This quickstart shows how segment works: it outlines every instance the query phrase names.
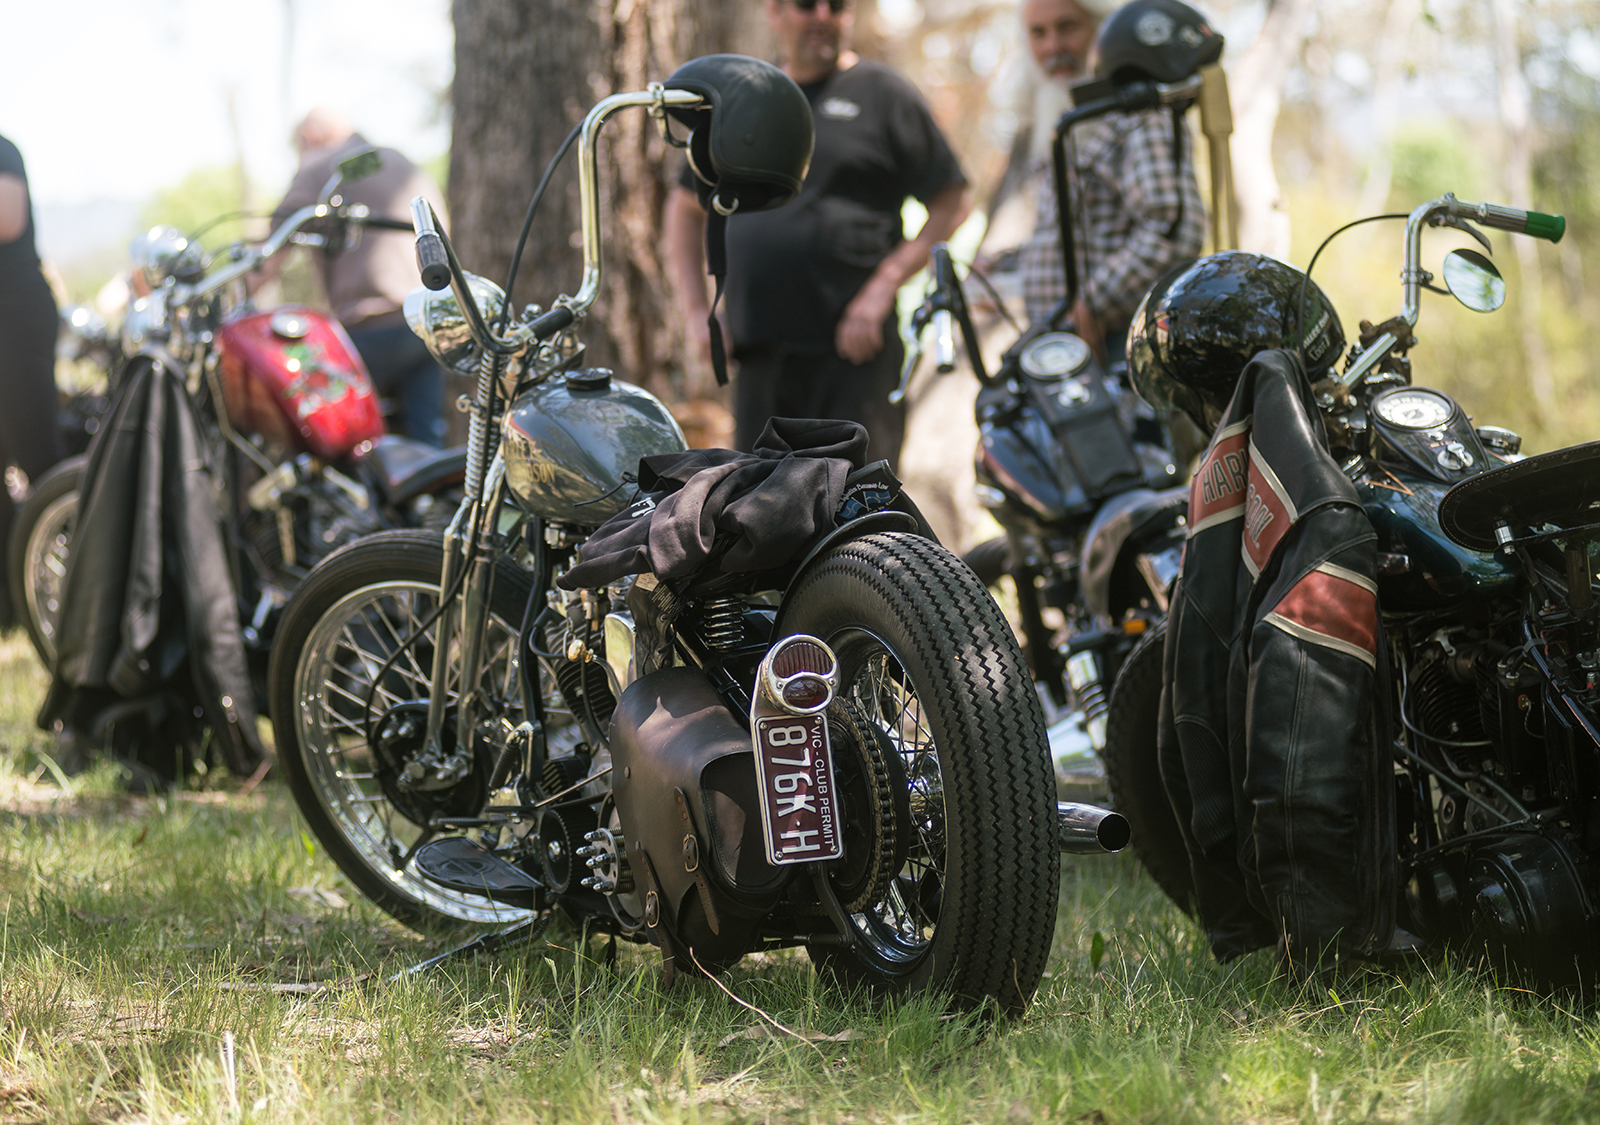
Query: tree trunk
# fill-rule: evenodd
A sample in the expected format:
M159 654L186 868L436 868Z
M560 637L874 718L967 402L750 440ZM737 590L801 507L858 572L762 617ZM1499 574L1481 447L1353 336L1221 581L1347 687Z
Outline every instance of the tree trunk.
M1290 252L1290 223L1286 204L1273 167L1272 142L1284 84L1291 66L1300 55L1312 7L1311 0L1269 0L1268 12L1257 38L1228 71L1235 126L1232 142L1232 155L1239 210L1240 248L1287 259Z
M738 0L598 0L452 0L456 41L449 188L451 237L464 267L503 285L533 188L564 138L594 104L612 93L643 89L695 55L735 49L742 40L755 40L762 27ZM671 402L694 396L699 389L685 374L683 326L677 323L661 257L661 216L667 189L679 171L681 157L662 140L652 120L642 111L623 111L603 131L599 158L604 283L581 331L590 364L612 366L621 377L646 386ZM557 295L577 290L582 270L575 146L552 180L530 234L512 299L518 308L532 301L547 307Z

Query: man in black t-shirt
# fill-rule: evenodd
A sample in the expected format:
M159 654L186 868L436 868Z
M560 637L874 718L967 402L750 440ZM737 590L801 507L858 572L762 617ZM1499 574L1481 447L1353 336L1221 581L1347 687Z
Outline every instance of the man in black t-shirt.
M6 138L0 136L0 475L14 463L33 481L62 458L63 452L57 425L58 399L54 379L54 350L58 327L56 306L38 259L25 167L19 150ZM15 508L4 483L0 480L0 552L5 552ZM4 574L5 553L0 553L0 627L9 627L15 619Z
M904 428L904 409L887 403L904 353L895 328L895 298L900 285L925 264L930 246L951 236L970 208L965 176L921 98L901 77L844 49L852 19L849 0L767 0L768 16L779 41L785 72L800 85L812 107L817 146L800 196L777 210L730 217L727 230L727 324L739 370L734 389L735 446L748 452L770 416L840 418L860 422L870 431L869 457L897 462ZM665 224L668 262L690 328L704 344L708 303L704 251L705 217L689 169L669 197ZM924 203L929 216L915 239L902 239L901 208L908 195Z

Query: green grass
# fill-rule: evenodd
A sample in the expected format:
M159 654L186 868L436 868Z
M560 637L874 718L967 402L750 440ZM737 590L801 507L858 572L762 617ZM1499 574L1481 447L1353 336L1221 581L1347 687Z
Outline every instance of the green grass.
M747 959L722 983L805 1038L763 1034L763 1022L707 981L662 989L655 955L626 947L610 969L600 942L553 930L546 945L389 982L388 974L444 946L406 931L361 900L304 832L286 790L272 783L245 797L231 780L157 800L118 795L107 769L59 787L36 757L50 745L30 720L45 683L24 640L0 640L0 1121L300 1122L737 1121L1469 1121L1600 1121L1600 1043L1589 1015L1449 966L1364 977L1341 994L1292 987L1264 953L1224 967L1208 957L1198 932L1125 857L1064 861L1062 913L1048 979L1025 1019L998 1026L943 1015L932 1001L878 1010L831 992L799 954Z

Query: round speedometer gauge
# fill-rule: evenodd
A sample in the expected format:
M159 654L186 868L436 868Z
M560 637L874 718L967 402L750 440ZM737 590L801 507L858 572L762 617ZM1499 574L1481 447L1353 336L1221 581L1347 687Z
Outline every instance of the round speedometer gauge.
M1454 404L1449 398L1437 392L1423 388L1409 387L1386 392L1373 401L1372 409L1379 419L1395 427L1420 430L1439 428L1446 425L1454 415Z
M1087 343L1075 335L1057 332L1044 334L1029 343L1023 350L1019 358L1021 368L1027 375L1042 381L1053 381L1077 374L1089 364L1091 353Z

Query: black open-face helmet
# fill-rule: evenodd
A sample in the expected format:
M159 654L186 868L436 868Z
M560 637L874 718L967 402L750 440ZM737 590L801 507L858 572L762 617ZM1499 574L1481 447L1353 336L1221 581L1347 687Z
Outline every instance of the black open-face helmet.
M1332 373L1346 342L1337 314L1322 289L1296 268L1269 256L1228 250L1171 270L1154 285L1134 314L1127 341L1128 367L1135 391L1156 409L1180 409L1210 432L1225 411L1245 365L1260 351L1271 348L1297 349L1312 383Z
M669 115L689 128L688 157L699 184L702 204L726 214L764 210L785 204L799 192L812 156L814 137L811 108L800 88L778 68L760 59L723 53L694 59L677 69L664 84L665 88L699 93L710 103L708 108L668 108Z
M1094 77L1108 79L1117 85L1133 81L1179 82L1195 74L1200 67L1215 62L1223 52L1223 37L1213 30L1199 12L1179 0L1132 0L1108 16L1100 27L1095 44Z

